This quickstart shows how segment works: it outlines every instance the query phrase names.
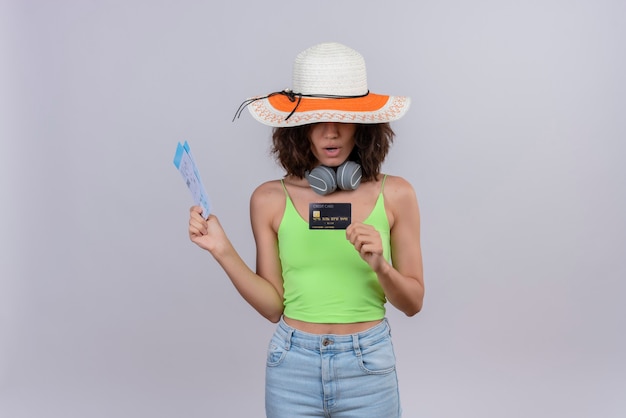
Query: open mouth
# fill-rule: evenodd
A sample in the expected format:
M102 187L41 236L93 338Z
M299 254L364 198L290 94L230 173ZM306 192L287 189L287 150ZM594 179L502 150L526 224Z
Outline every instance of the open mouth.
M324 148L326 155L331 156L331 157L334 156L338 155L340 151L340 149L336 147L328 147Z

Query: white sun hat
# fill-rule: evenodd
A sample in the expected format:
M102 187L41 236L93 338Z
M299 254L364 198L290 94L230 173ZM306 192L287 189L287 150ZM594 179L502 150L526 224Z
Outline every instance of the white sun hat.
M368 88L365 61L360 53L344 45L337 43L321 43L305 50L296 56L293 67L292 88L262 96L253 97L244 101L234 117L238 117L246 106L254 118L263 124L275 127L289 127L321 122L332 122L374 124L394 121L404 116L410 104L410 98L403 96L393 96L370 93Z

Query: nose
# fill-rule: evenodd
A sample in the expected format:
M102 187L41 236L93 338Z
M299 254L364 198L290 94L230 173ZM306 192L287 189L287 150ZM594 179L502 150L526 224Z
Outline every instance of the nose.
M322 122L323 136L326 138L334 138L338 137L338 131L339 131L337 122Z

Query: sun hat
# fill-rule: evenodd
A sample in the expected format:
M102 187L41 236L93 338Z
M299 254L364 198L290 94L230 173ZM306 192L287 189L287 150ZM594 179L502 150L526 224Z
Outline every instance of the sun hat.
M293 69L292 88L248 99L241 104L235 116L237 119L246 107L257 121L273 127L289 127L321 122L336 122L369 124L390 122L401 118L406 112L410 104L410 98L403 96L392 96L371 93L368 88L365 61L360 53L342 44L331 42L313 46L298 54L294 62Z

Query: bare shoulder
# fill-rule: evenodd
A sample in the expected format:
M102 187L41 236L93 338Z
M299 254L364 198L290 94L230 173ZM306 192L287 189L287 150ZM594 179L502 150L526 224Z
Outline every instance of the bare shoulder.
M385 180L384 191L385 198L392 204L403 205L417 200L415 191L412 185L407 180L402 177L397 176L387 175Z
M250 199L250 214L252 222L266 220L274 226L276 226L283 214L285 205L285 192L282 184L280 180L274 180L261 183L253 192Z
M402 177L387 175L385 182L383 194L385 201L385 205L389 221L391 227L398 225L406 225L407 220L413 226L419 223L419 209L416 194L412 185Z
M259 200L265 202L272 199L276 198L276 196L280 195L284 196L284 189L282 184L280 180L272 180L263 183L258 186L253 192L251 198L252 201Z

